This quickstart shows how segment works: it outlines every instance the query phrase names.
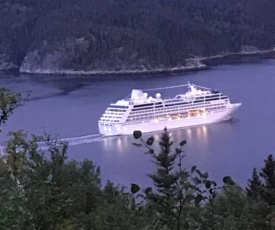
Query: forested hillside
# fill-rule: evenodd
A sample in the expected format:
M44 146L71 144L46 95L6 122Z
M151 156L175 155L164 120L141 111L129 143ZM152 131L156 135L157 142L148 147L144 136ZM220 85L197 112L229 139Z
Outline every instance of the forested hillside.
M258 49L273 49L275 38L274 34L275 28L275 1L271 0L260 1L254 0L138 0L63 0L56 1L43 0L2 0L0 4L0 68L20 68L24 72L39 72L43 73L60 72L68 70L99 71L149 70L159 68L171 68L186 65L186 59L199 56L200 57Z

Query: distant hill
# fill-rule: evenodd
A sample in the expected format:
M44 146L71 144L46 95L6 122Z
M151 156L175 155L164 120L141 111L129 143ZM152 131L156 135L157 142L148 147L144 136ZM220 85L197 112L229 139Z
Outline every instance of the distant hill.
M84 71L115 71L165 69L184 66L187 59L195 57L203 57L243 51L273 49L275 42L275 0L269 0L262 1L256 0L135 0L60 0L56 1L46 0L2 0L0 4L0 68L20 68L24 72L36 72L45 73L60 72L69 70Z

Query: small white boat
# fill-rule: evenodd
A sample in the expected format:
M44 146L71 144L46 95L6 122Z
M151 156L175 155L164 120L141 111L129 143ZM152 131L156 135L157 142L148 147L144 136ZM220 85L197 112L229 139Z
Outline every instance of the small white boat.
M166 127L168 130L213 123L224 121L230 119L234 111L240 107L241 103L231 103L229 97L218 91L192 84L190 84L148 90L146 91L165 89L169 89L179 87L186 87L188 88L187 92L177 95L173 98L167 99L162 99L161 94L157 93L155 97L149 96L147 92L139 89L133 89L129 98L123 99L111 104L106 110L98 122L99 132L107 136L118 135L131 135L135 130L139 130L144 133L148 132L161 131Z

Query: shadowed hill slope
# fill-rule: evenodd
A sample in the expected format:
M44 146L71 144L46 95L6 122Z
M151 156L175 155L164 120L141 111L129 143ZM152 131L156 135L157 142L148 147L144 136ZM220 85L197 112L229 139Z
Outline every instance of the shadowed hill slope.
M208 56L254 49L272 49L274 45L275 17L272 11L275 7L274 1L240 0L227 1L221 0L140 0L62 0L54 2L49 0L9 0L0 2L0 68L21 68L21 72L34 72L49 73L69 70L84 71L114 71L137 70L150 70L160 68L171 68L185 65L188 58Z

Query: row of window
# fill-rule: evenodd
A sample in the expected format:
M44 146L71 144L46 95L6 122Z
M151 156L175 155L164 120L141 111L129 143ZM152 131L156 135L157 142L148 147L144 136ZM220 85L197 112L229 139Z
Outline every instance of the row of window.
M116 112L126 112L126 109L119 109L107 108L107 111Z
M107 124L103 123L102 122L101 126L113 127L115 125L111 124L105 123Z
M169 119L169 117L174 119L179 118L183 118L188 116L188 113L184 112L184 113L169 114L169 116L167 113L163 113L151 114L153 113L147 114L149 113L145 114L132 115L128 117L126 121L128 122L131 121L153 119L158 118ZM207 111L211 111L222 110L226 108L226 106L224 106L218 105L220 106L215 105L214 106L210 106L205 110ZM189 115L191 116L195 116L203 113L203 109L202 111L195 111L190 113Z
M205 106L201 106L207 104L205 103L198 103L194 106L182 106L166 108L156 109L154 110L152 109L140 111L133 111L131 112L129 117L130 117L142 114L143 115L147 115L149 116L154 114L158 114L163 115L168 113L169 114L174 112L176 113L180 113L184 112L189 109L196 109L202 107L206 108L204 109L210 108L214 106L221 105L225 104L224 103L214 104L207 103L209 104L204 107Z
M209 111L213 111L218 110L222 110L226 108L226 106L215 106L217 107L213 107L206 110Z
M183 118L188 116L186 111L180 111L182 112L169 110L165 109L167 110L161 111L157 111L157 113L149 112L151 113L136 113L138 112L133 113L128 117L126 121L128 122L137 121L144 121L151 120L156 118L160 118L167 119L170 117L177 118L172 116L178 116L178 118ZM220 104L216 104L207 106L206 111L213 111L222 110L226 108L223 103L218 103ZM106 122L112 122L117 123L121 117L107 116L103 115L100 120ZM198 108L193 107L193 109L197 109ZM171 114L174 112L176 114ZM192 115L194 114L189 114Z
M136 124L149 123L150 123L150 120L143 120L145 121L133 122L130 121L131 123L125 123L121 125L123 126L133 125ZM128 122L129 122L129 121L128 121Z
M105 121L109 122L113 122L116 123L120 121L116 119L107 119L101 118L100 121L104 121L105 123Z

